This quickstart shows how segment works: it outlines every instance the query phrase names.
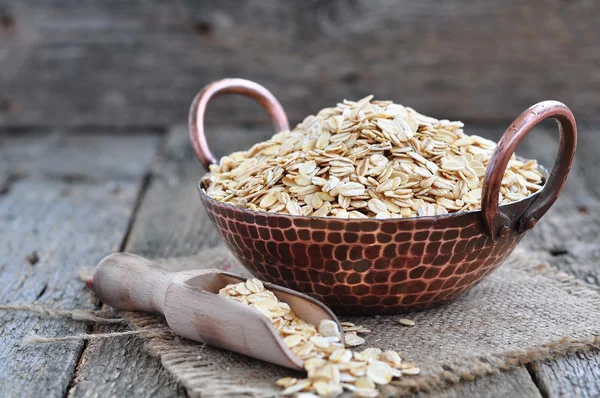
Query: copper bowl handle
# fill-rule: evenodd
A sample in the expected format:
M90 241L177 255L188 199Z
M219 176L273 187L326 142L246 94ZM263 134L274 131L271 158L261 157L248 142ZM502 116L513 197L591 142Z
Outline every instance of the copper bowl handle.
M552 170L545 185L537 198L521 215L516 225L517 231L521 233L534 227L537 222L554 203L563 187L570 169L575 151L577 139L577 129L574 117L569 108L561 102L553 101L543 101L531 107L521 114L511 125L500 140L489 162L483 184L481 209L487 234L494 241L510 232L510 226L514 217L519 216L502 213L499 208L499 195L502 179L510 158L521 141L537 124L548 118L553 118L557 120L560 134L558 153Z
M260 85L249 80L239 79L225 79L211 83L204 87L196 96L191 105L188 122L189 126L190 137L196 155L202 164L206 171L209 171L209 166L216 163L216 159L210 150L207 142L204 130L204 117L208 103L215 97L224 94L238 94L253 98L257 101L269 112L276 131L282 131L289 130L289 125L287 117L282 106L279 102L267 89Z

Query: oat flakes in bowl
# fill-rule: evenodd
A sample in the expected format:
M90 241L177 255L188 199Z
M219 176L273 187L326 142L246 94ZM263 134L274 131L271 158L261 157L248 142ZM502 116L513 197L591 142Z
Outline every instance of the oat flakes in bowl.
M376 101L370 96L356 102L345 101L334 108L323 109L315 116L309 116L293 130L277 133L269 140L256 144L247 151L236 152L222 158L219 164L210 166L210 174L205 177L206 193L214 199L252 210L304 216L350 218L400 218L438 215L463 211L480 210L482 186L487 166L497 144L480 136L464 134L462 122L435 119L421 114L410 108L388 101ZM523 199L540 190L543 176L535 160L517 160L513 155L504 174L500 195L500 203L505 204Z

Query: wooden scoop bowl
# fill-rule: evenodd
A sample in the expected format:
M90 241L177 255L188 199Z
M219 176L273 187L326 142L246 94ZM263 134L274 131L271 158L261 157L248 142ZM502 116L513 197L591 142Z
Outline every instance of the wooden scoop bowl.
M216 269L170 272L142 257L126 253L115 253L104 258L97 266L93 276L92 287L101 301L112 307L123 310L159 313L164 315L169 326L177 335L196 341L202 342L293 369L303 370L303 361L292 353L268 318L252 307L218 295L219 290L228 284L242 282L247 279ZM325 305L310 297L292 290L271 284L265 284L266 288L272 291L279 300L288 303L297 316L309 323L317 325L325 318L337 322L340 332L342 329L336 317Z

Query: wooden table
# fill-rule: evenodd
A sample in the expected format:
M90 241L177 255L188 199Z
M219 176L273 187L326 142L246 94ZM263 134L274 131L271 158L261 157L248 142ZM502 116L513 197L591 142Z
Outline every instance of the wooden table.
M191 151L185 128L175 127L165 131L158 129L119 129L21 130L0 136L0 303L35 303L52 307L94 309L100 304L78 278L79 269L95 265L104 255L114 251L124 250L151 257L168 257L194 254L202 249L222 244L206 217L196 194L196 184L203 172ZM138 337L122 337L90 342L71 342L31 346L22 345L22 339L32 333L48 336L115 331L124 328L108 326L98 327L74 321L42 319L27 313L0 312L0 396L98 397L119 396L185 396L185 391L144 348ZM580 144L566 190L552 209L522 243L531 249L551 253L553 265L589 283L600 285L600 157L597 153L600 143L600 125L580 123ZM443 397L519 397L600 396L600 352L568 355L556 361L535 363L459 385L432 395ZM246 147L269 134L267 127L231 127L209 128L210 143L218 154ZM537 129L522 146L520 154L537 158L547 167L552 163L558 135L554 123ZM497 139L506 125L471 126L467 131Z

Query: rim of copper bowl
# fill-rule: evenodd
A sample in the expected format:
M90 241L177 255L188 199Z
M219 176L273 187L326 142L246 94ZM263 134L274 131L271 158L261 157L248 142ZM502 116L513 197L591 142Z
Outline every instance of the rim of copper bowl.
M259 211L237 206L233 204L220 201L209 196L206 192L206 188L204 187L205 181L210 176L211 172L207 172L198 182L197 187L200 194L208 200L222 206L230 207L236 210L259 215L284 217L292 219L317 219L352 221L370 221L381 222L419 220L435 220L461 216L474 213L481 213L481 209L477 210L462 211L432 216L419 216L399 218L371 218L365 219L359 218L355 219L334 217L335 216L314 216L294 215L275 212ZM549 174L545 167L538 164L538 169L542 172L543 176L541 187L539 190L524 198L505 204L499 206L500 209L528 200L536 196L541 192L547 181ZM524 158L517 156L517 160L524 161Z

